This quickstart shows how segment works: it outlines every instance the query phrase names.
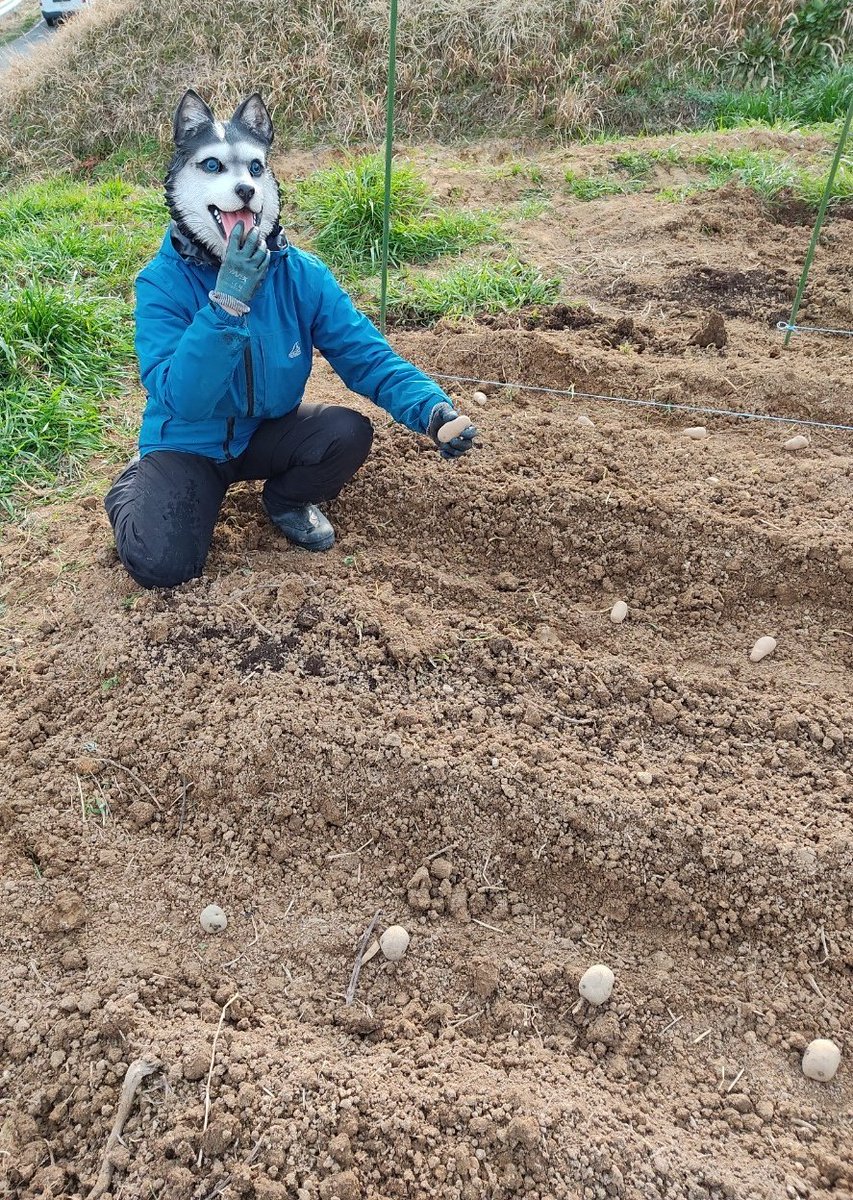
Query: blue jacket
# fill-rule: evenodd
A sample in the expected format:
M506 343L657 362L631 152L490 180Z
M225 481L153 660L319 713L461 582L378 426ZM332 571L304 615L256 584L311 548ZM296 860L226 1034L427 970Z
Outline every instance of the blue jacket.
M300 405L311 369L313 348L317 347L350 389L374 401L411 430L424 433L433 407L449 398L426 375L396 354L373 324L357 310L324 263L272 236L269 271L253 300L248 317L232 317L210 302L207 294L214 289L219 264L201 253L173 227L167 234L156 257L141 271L136 282L136 346L142 382L148 397L140 433L140 454L162 449L191 452L223 462L242 453L261 421L282 416Z

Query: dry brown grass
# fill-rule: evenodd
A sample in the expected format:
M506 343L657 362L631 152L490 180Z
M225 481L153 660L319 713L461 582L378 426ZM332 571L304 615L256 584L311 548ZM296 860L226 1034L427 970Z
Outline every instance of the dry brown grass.
M0 18L0 46L5 45L20 36L41 20L40 0L24 0L15 9Z
M131 138L168 139L170 114L182 89L192 84L221 109L256 87L272 102L281 143L312 141L371 142L382 135L387 7L385 0L261 0L251 6L226 0L174 7L155 0L98 0L26 65L10 75L0 96L1 147L15 170L43 161L52 168L104 154ZM774 30L798 5L792 0L518 0L401 0L398 64L398 131L401 137L442 137L535 131L546 136L596 131L613 111L614 98L654 76L661 81L679 75L686 65L714 70L757 18Z

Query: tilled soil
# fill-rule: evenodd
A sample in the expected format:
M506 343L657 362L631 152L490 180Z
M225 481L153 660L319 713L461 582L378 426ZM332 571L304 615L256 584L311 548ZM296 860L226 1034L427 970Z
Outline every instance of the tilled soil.
M470 386L451 386L483 431L480 451L455 465L372 410L378 434L370 461L330 512L340 535L332 553L313 557L286 547L262 518L253 486L230 493L205 577L170 593L140 593L118 566L97 497L39 511L6 531L3 547L2 924L0 1149L10 1196L86 1196L96 1181L129 1063L144 1056L161 1064L142 1084L113 1157L112 1196L285 1198L744 1198L853 1197L851 1032L853 887L851 434L813 429L806 450L782 448L797 428L487 388L487 405L473 406ZM786 225L739 193L723 192L669 209L643 197L575 207L570 245L586 245L587 269L572 285L583 308L395 334L399 349L436 372L853 424L850 344L814 338L783 352L772 322L784 315L810 228ZM851 225L841 216L830 224L810 294L809 315L850 327ZM364 964L351 1006L344 1002L362 935L376 912L413 935L404 960ZM835 1039L844 1057L832 1084L809 1082L799 1070L803 1046L817 1035ZM580 974L597 961L615 970L614 997L598 1011L577 1000ZM554 219L529 235L544 261L578 262ZM724 346L690 344L714 310L723 315ZM224 934L204 935L198 913L213 901L230 917ZM343 400L344 389L319 365L309 398ZM754 665L748 651L766 633L779 640L775 654ZM615 599L630 606L624 625L609 620ZM682 428L702 423L711 436L693 442Z

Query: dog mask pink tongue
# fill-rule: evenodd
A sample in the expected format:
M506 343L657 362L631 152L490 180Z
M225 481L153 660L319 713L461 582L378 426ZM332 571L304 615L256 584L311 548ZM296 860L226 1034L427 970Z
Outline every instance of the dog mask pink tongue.
M244 226L244 234L248 232L254 225L254 215L249 209L242 209L231 212L220 211L220 216L225 234L226 241L229 240L234 228L238 222L242 221Z

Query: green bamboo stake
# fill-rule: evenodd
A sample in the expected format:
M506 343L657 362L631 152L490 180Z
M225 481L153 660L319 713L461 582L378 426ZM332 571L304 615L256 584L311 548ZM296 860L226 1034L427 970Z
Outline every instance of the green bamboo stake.
M847 140L853 119L853 97L851 97L841 134L826 182L804 266L795 297L784 342L785 348L789 344L802 298L806 287L811 266L816 250L820 233L831 195L834 181L841 160L843 149Z
M386 313L387 303L390 215L395 92L396 80L396 44L398 0L390 0L389 39L389 52L387 82L385 157L385 167L381 269L380 328L384 335L386 329Z

